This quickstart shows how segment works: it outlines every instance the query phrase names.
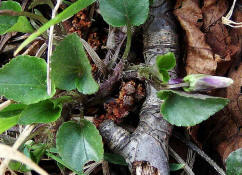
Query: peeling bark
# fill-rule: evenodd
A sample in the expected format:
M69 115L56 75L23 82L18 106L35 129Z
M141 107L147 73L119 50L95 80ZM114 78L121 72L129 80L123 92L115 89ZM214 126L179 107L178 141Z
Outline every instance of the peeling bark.
M156 93L157 91L151 84L147 83L146 86L147 92L147 96L140 113L140 121L136 130L131 134L122 128L115 125L113 121L107 120L102 123L99 128L101 134L113 151L122 155L126 160L132 173L138 175L159 175L157 174L165 175L169 175L168 152L168 141L172 130L172 126L167 121L163 119L160 113L160 106L162 102L157 98ZM178 46L177 33L176 35L174 20L171 15L171 6L170 1L160 0L154 0L150 12L150 17L144 27L144 53L146 65L153 65L156 60L156 55L163 54L170 52L178 53ZM170 74L172 78L176 78L176 70L172 70Z

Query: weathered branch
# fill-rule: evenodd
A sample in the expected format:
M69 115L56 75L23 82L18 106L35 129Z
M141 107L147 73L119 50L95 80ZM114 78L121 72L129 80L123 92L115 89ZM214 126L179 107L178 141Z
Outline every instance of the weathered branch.
M165 175L169 175L168 152L168 141L172 130L172 126L167 121L163 119L160 113L160 105L162 102L157 98L156 93L157 91L151 84L147 83L147 96L140 113L140 122L136 130L131 134L122 128L115 125L113 121L108 120L103 122L99 127L101 135L107 142L112 150L122 155L126 160L132 173L141 175L159 175L157 174ZM144 26L144 53L146 65L153 65L156 60L156 56L160 54L164 54L168 52L173 52L178 53L178 42L174 22L171 15L168 11L171 10L171 5L168 1L162 0L154 0L150 12L150 18ZM170 74L172 78L176 78L176 71L172 70Z

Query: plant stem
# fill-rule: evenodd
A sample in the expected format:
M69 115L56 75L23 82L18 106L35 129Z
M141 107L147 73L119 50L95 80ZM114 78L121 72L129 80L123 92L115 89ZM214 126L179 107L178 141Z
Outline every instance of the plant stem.
M125 61L126 60L128 56L130 51L131 45L132 36L131 25L128 24L127 27L127 38L126 47L124 53L122 57Z
M11 104L12 104L13 101L9 100L6 101L0 104L0 111L1 111L5 108L9 106Z
M33 14L35 13L25 12L20 11L4 10L0 10L0 15L15 16L25 16L31 18L31 19L35 19L39 21L44 24L45 23L49 21L44 17L39 15Z
M54 26L53 24L50 28L49 33L48 49L47 56L47 93L50 97L51 95L52 89L51 89L52 87L51 82L52 84L51 79L51 59L52 53L53 47L52 49L53 43L54 30ZM56 4L53 10L52 11L52 19L54 19L59 8L62 2L62 0L57 0Z

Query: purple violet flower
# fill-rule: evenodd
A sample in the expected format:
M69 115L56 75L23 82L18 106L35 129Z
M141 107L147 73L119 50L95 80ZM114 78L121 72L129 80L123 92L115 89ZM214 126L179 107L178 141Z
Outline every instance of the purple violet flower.
M218 76L214 76L202 74L192 74L187 76L183 79L183 80L188 83L189 83L189 87L184 88L185 91L205 91L214 89L219 88L225 88L229 86L233 83L233 80L229 78Z

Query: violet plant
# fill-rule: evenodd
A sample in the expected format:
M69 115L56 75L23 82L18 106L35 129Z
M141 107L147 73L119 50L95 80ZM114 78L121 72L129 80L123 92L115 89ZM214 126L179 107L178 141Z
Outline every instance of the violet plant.
M18 124L22 125L43 124L54 122L61 117L62 110L64 105L75 99L72 95L58 96L56 89L68 91L76 90L79 96L95 94L99 90L99 85L94 79L91 72L91 66L79 37L75 33L65 37L57 46L52 57L52 77L53 81L51 94L49 96L46 91L46 63L43 58L21 55L14 58L0 69L0 94L13 102L0 112L0 134ZM168 54L158 56L155 65L143 67L138 66L138 75L159 86L161 90L157 93L157 97L163 100L160 111L164 119L170 123L177 126L193 126L207 119L221 109L228 103L227 99L199 94L193 94L195 92L227 87L231 85L234 81L228 78L206 75L189 75L181 79L170 79L169 71L175 67L176 63L175 57L173 53L166 53ZM70 121L63 123L58 130L56 141L56 148L51 145L46 148L43 144L36 146L36 144L25 144L23 149L37 164L44 153L66 167L79 174L83 174L83 166L90 161L94 161L99 162L105 159L102 139L98 131L90 121L85 120L82 116L79 122ZM48 21L41 16L29 13L23 13L18 2L10 1L1 1L0 14L0 33L4 34L8 32L27 32L32 33L19 47L15 52L15 55L36 38L48 30L50 26L57 24L75 14L81 10L93 4L96 0L78 0L70 5L53 19ZM130 51L132 35L132 27L144 24L148 17L149 7L149 0L140 0L139 2L135 0L99 0L101 14L106 22L114 27L127 26L127 35L126 48L123 55L123 59L126 60ZM43 23L41 27L35 31L25 16L39 21ZM18 164L12 162L10 168L19 172L31 171L26 167L22 167ZM15 16L7 15L5 10L10 10L19 13ZM180 90L182 87L184 91Z

